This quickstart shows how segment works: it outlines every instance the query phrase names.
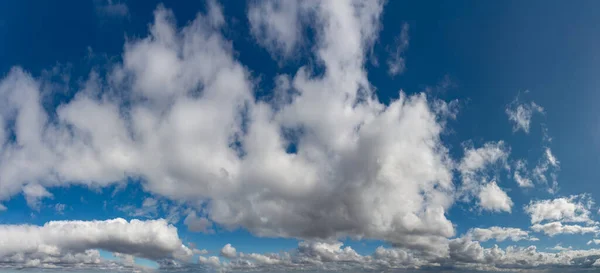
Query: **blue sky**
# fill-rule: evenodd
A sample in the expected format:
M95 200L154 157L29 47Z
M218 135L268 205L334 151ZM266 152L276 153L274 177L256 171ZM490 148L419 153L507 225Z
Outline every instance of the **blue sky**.
M518 1L487 2L397 1L299 2L251 1L127 1L109 0L48 2L31 0L0 2L0 210L0 235L15 241L0 241L0 270L48 267L73 267L82 270L145 270L270 271L275 270L428 272L442 269L452 271L549 270L586 271L600 265L598 210L599 179L597 91L600 66L597 10L600 2ZM541 259L527 261L532 246ZM18 237L35 238L19 245ZM63 241L52 238L63 233Z

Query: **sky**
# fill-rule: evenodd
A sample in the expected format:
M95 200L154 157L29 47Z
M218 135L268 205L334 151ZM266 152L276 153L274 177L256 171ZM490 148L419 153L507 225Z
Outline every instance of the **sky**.
M273 1L198 0L194 1L114 0L59 1L0 1L0 272L387 272L594 272L600 269L599 140L600 113L597 106L600 82L598 1L528 1Z

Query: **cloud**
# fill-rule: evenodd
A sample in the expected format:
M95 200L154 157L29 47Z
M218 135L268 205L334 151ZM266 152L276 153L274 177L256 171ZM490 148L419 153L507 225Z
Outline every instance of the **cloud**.
M589 241L588 240L587 245L593 244L592 243L596 245L600 244L600 239L593 239Z
M51 198L54 196L43 187L38 184L28 184L23 187L23 193L25 197L27 203L29 207L35 210L39 210L41 203L41 199L46 198Z
M54 208L57 214L63 214L66 207L66 205L64 204L59 203L55 204Z
M212 230L212 223L207 218L203 217L198 217L196 213L197 212L192 212L188 214L184 220L184 223L187 227L189 231L195 232L210 233L214 232L214 230Z
M482 147L477 148L470 146L464 146L464 155L457 168L461 176L462 183L458 189L458 198L462 201L470 201L474 196L479 200L478 204L481 209L498 212L503 211L511 212L512 201L504 191L500 189L495 181L486 182L496 178L490 175L490 170L498 167L505 168L510 168L507 164L507 159L510 153L510 150L503 141L485 143Z
M478 197L479 197L479 205L482 209L486 210L495 211L504 211L510 213L513 203L510 197L499 187L497 185L495 181L493 181L482 187Z
M178 236L176 228L168 224L163 220L155 220L143 221L135 220L127 221L121 218L103 221L51 221L42 226L26 225L0 225L0 237L3 241L0 245L0 265L12 267L68 267L80 264L98 264L102 262L97 249L131 255L154 260L173 259L187 259L191 257L191 250L184 246Z
M459 238L448 241L449 253L446 257L419 256L407 249L378 247L372 255L362 255L338 242L301 242L295 250L288 252L258 254L260 253L242 253L236 258L227 263L221 263L217 257L200 257L201 263L210 265L215 269L223 271L249 271L272 272L295 271L362 272L393 272L397 271L406 272L437 272L441 270L445 272L486 272L503 271L518 272L531 269L534 273L538 269L559 268L565 270L571 270L589 268L600 258L600 250L595 249L585 250L579 250L565 249L558 253L554 252L541 252L534 246L523 247L509 246L503 249L497 246L485 248L478 243L467 238Z
M399 35L395 38L393 48L388 48L389 54L387 61L388 68L388 72L391 76L395 76L403 73L406 67L405 63L405 59L403 56L404 51L408 50L409 42L409 26L407 23L403 23L401 27L401 31Z
M220 254L221 256L232 259L236 257L237 255L236 249L230 244L227 244L221 249Z
M0 204L0 212L6 211L7 209L7 207L2 204Z
M544 109L540 106L534 102L528 103L520 103L518 95L513 102L507 106L505 111L513 125L513 132L521 130L528 134L529 132L530 124L533 114L538 113L544 114Z
M552 180L550 191L551 193L555 192L558 186L557 177L557 173L560 168L560 163L557 159L552 152L550 148L546 147L542 157L532 172L534 177L540 182L545 184L549 184L548 177L549 175Z
M128 7L125 3L118 0L95 0L95 4L96 12L100 15L104 16L117 17L124 17L128 15L129 11Z
M579 234L594 233L598 234L600 231L600 227L596 225L592 226L568 225L564 225L560 222L549 222L551 223L539 224L535 224L531 226L531 229L537 232L542 232L552 237L558 234Z
M395 245L443 254L447 249L443 242L454 234L454 227L445 214L454 201L452 175L453 164L441 139L444 115L435 112L425 94L408 95L399 91L399 98L388 105L382 104L376 97L364 67L365 56L377 37L383 1L357 3L315 1L307 4L315 17L310 26L316 30L314 56L325 68L322 76L313 75L309 65L286 77L290 79L289 101L281 102L255 98L252 75L234 56L232 44L223 38L219 25L212 24L220 12L211 9L182 28L176 28L174 14L163 7L158 8L148 37L128 40L123 53L123 61L103 77L93 73L74 98L47 112L40 104L39 82L21 69L15 67L0 83L0 107L4 124L14 124L15 140L6 141L0 155L0 200L5 200L21 192L23 186L32 181L48 188L73 184L104 187L135 177L141 179L145 190L152 194L206 208L209 220L227 229L244 228L258 236L289 237L306 239L365 238L385 240ZM314 112L320 107L327 107L328 112Z
M289 57L298 45L302 38L300 28L301 24L300 20L307 11L302 2L296 1L279 1L270 0L266 1L256 1L250 2L247 15L249 20L251 33L256 40L258 44L264 47L274 56Z
M564 197L553 199L532 201L524 207L525 212L530 215L532 225L533 224L537 224L547 220L549 221L578 222L590 224L596 223L590 217L591 215L590 210L594 204L590 196L586 194L582 194L580 195L575 195L568 197Z
M534 187L532 180L528 177L527 172L526 162L523 160L517 160L515 163L515 168L513 176L519 187L524 188Z
M481 242L485 242L491 240L495 240L498 242L502 242L506 240L510 240L515 242L519 241L524 240L536 241L538 239L529 236L529 232L518 228L514 228L493 226L489 228L473 228L468 230L464 237L477 241Z
M221 264L219 258L216 256L212 256L208 257L200 256L199 259L199 263L207 265L218 268Z

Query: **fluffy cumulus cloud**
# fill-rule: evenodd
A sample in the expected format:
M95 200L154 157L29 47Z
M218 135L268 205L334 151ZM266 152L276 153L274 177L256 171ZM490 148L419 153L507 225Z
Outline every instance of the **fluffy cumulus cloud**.
M12 266L23 267L101 267L111 263L101 260L98 250L102 250L141 257L157 261L168 260L188 260L192 256L192 251L183 245L177 234L177 229L163 220L151 220L147 221L116 219L103 221L55 221L49 222L42 226L26 225L0 225L0 267Z
M524 209L530 216L532 225L546 221L577 222L591 224L596 223L591 218L591 210L594 205L594 203L590 196L585 194L583 195L576 195L568 197L563 197L554 199L531 201Z
M478 205L482 210L500 212L511 212L513 203L510 197L498 185L496 181L495 171L499 169L509 169L507 159L511 151L503 141L485 143L482 147L476 148L471 145L465 145L464 151L464 155L457 168L460 173L462 183L459 188L459 198L463 201L469 201L476 197Z
M533 201L523 209L530 215L532 225L531 229L537 232L542 232L550 236L554 236L558 234L580 234L591 233L598 234L600 230L598 223L591 218L591 213L594 203L590 195L579 195L567 197L563 197L549 200L543 200ZM583 223L581 224L562 224L564 223Z
M353 249L338 242L301 242L295 250L287 252L258 254L259 253L240 253L238 257L227 262L222 262L215 256L208 257L200 256L200 263L221 271L247 272L252 271L272 272L299 271L376 272L437 272L441 267L448 272L479 272L483 271L518 272L537 272L536 269L547 270L553 268L559 268L563 270L591 269L599 264L600 250L596 249L584 250L575 250L568 248L562 248L559 253L538 251L535 246L524 247L510 246L503 249L497 246L486 248L482 247L479 243L463 236L463 238L449 240L449 253L447 257L422 256L418 257L409 251L403 249L379 247L370 255L360 255Z
M230 244L227 244L221 249L220 254L221 256L232 259L233 257L234 259L237 255L237 252L235 248Z
M511 210L513 203L511 199L496 183L493 181L483 186L478 196L479 198L479 204L482 209L493 211L500 211L511 212Z
M253 94L253 83L246 68L234 58L232 46L221 34L219 21L222 17L217 4L179 30L176 26L174 13L162 7L158 8L148 37L130 40L124 47L123 62L110 71L105 80L94 73L75 97L48 112L41 104L40 82L19 68L14 68L0 84L0 108L6 129L14 132L14 140L6 141L0 155L0 199L5 200L34 184L39 190L74 183L103 187L133 177L141 177L146 191L168 198L199 203L206 207L209 220L226 228L242 227L257 235L305 238L332 239L346 236L387 240L395 245L442 251L446 249L435 245L454 234L454 227L445 214L453 201L452 165L446 148L440 140L445 116L437 114L425 94L407 95L401 92L398 99L387 105L380 103L367 79L364 56L376 39L383 2L315 2L301 9L316 19L307 26L316 29L315 57L324 65L324 75L312 75L310 67L302 67L293 75L288 75L289 87L278 91L278 99L257 100ZM295 153L287 152L290 145L295 147ZM325 112L315 112L317 108L330 109ZM277 22L266 21L269 28ZM34 194L36 200L46 195Z

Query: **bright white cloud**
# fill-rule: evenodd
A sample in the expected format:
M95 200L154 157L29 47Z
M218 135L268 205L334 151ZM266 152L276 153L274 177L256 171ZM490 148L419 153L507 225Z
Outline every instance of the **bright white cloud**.
M462 183L459 188L459 195L463 201L468 201L474 196L479 196L487 181L491 179L489 172L495 167L509 168L506 162L510 151L503 141L485 143L482 147L477 148L470 146L465 146L464 151L464 155L457 168L461 175ZM492 188L487 189L492 191Z
M85 264L96 265L102 262L99 256L97 249L121 253L154 260L171 259L187 259L191 257L192 251L184 246L178 236L177 229L163 220L140 221L136 220L127 221L123 219L115 219L103 221L55 221L49 222L42 226L26 225L0 225L0 264L15 264L28 267L30 265L36 267L54 267L73 266L79 264Z
M581 194L583 195L577 195L547 200L543 200L531 201L524 209L526 213L530 215L532 224L537 224L547 220L550 221L575 222L580 222L590 224L596 223L590 217L591 215L590 210L594 204L589 195Z
M174 14L161 7L157 8L149 37L129 40L124 49L123 62L110 71L106 84L94 73L75 97L51 112L46 112L40 103L39 81L16 67L0 83L0 107L4 124L15 123L16 142L6 142L0 156L0 201L20 193L30 181L45 188L75 183L102 187L134 177L141 177L145 190L158 196L206 206L211 221L226 228L242 227L259 236L273 236L328 239L350 236L385 240L401 246L443 253L447 250L441 242L454 235L454 227L444 214L453 203L452 162L440 138L446 116L433 110L425 94L407 95L401 92L398 99L385 106L376 98L364 68L365 54L376 41L383 1L357 3L316 1L304 3L317 20L306 23L316 30L315 56L324 66L324 76L313 76L307 66L286 77L290 79L289 101L281 102L255 100L250 72L235 59L231 44L221 36L218 4L181 29L176 28ZM295 145L297 153L285 152L290 144ZM324 112L313 111L324 107L330 110Z
M221 256L232 259L233 257L234 259L237 255L237 252L235 248L230 244L227 244L221 249L220 254Z
M510 197L497 185L495 181L493 181L483 186L478 196L479 198L479 205L482 209L487 210L501 212L499 211L511 212L511 210L513 203Z

